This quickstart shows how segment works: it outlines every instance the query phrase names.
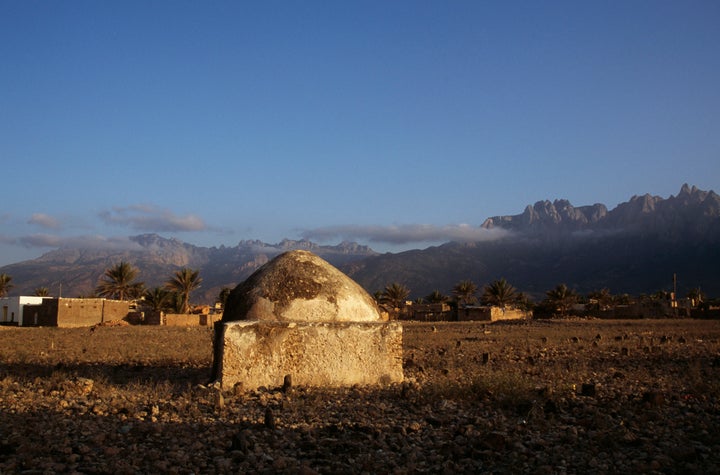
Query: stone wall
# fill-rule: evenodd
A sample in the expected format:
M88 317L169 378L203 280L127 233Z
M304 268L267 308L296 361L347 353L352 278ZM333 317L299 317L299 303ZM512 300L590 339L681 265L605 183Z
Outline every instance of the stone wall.
M76 298L61 298L57 299L44 299L41 305L29 305L25 306L26 317L23 326L44 326L75 327L90 326L106 322L126 319L132 306L131 302L111 300L99 298L88 299Z
M481 306L477 307L467 307L458 309L458 321L489 321L491 322L505 320L516 320L532 318L532 312L527 312L522 310L511 308L503 308L495 306Z
M163 314L161 320L161 324L169 326L213 326L215 322L220 321L222 314L208 314L202 313L200 314Z
M70 299L62 298L58 300L58 309L56 318L57 326L62 327L92 326L103 322L103 310L104 306L103 299Z
M282 386L285 375L290 375L294 384L305 386L340 386L384 384L403 382L402 355L402 325L398 322L381 323L361 322L320 322L314 323L294 322L241 321L220 324L215 328L221 332L220 343L220 381L223 388L231 388L239 382L246 388Z

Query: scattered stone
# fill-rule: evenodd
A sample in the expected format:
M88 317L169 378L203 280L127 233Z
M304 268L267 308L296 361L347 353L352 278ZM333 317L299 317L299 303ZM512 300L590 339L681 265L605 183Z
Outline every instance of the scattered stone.
M428 324L409 324L403 360L415 363L405 367L405 382L382 387L311 388L293 384L291 393L280 391L284 380L263 388L244 390L241 384L222 394L217 385L197 385L207 378L210 351L175 364L161 358L140 364L111 361L95 364L69 353L67 362L56 369L58 355L39 360L35 350L27 362L7 363L8 343L0 367L0 473L365 473L720 473L720 449L714 429L720 425L716 381L720 374L720 322L677 321L661 330L665 322L531 322L527 328L498 327L491 339L481 336L482 329L467 323L438 325L438 334L430 333ZM680 345L678 336L650 357L641 351L638 327L661 334L682 333L693 345ZM610 339L617 324L629 329L628 343L581 348L567 344L573 334L590 343L601 325L603 338ZM554 345L545 345L534 331L551 331ZM595 385L596 397L583 397L584 382ZM482 353L489 350L493 355L492 365L480 365ZM634 350L627 357L617 358L622 345ZM93 380L92 390L86 394L81 378ZM224 407L218 411L217 393L224 395ZM438 348L448 350L440 358ZM462 339L462 345L447 344ZM29 338L22 349L33 344Z
M500 451L504 450L507 444L507 437L503 434L499 432L490 432L484 436L481 442L483 446L489 449L496 451Z
M288 374L284 376L282 391L283 389L283 392L289 392L292 388L292 375Z
M583 383L581 387L581 395L583 396L592 397L596 396L596 385L593 383Z
M264 419L264 423L265 427L272 429L276 429L276 424L274 414L271 408L267 407L265 411Z
M648 391L643 394L642 399L643 402L651 406L659 406L664 404L665 399L662 393L655 391Z

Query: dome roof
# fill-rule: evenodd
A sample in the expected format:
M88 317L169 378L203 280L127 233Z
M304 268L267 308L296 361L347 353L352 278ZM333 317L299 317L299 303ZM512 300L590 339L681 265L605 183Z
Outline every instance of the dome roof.
M222 321L251 320L313 322L323 322L378 321L382 320L379 310L373 298L354 281L326 261L311 252L298 250L281 254L260 268L231 292L227 300Z

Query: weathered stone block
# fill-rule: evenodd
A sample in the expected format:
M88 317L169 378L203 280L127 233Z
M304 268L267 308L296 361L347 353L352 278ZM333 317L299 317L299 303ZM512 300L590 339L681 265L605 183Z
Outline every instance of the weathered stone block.
M240 383L246 388L283 386L285 375L291 375L293 385L310 386L339 386L385 384L403 381L402 358L402 326L397 322L284 322L262 321L238 321L221 323L216 329L221 332L217 341L221 346L220 351L219 380L223 388L228 389Z

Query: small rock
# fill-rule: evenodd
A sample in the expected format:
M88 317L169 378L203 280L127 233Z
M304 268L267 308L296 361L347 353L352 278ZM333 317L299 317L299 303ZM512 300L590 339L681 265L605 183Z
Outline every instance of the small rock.
M292 374L288 374L284 376L283 386L282 388L283 392L287 392L291 390L292 388Z
M497 432L492 432L483 437L481 442L483 446L496 451L504 450L507 444L507 439L505 435L501 433Z
M274 414L271 408L267 407L265 411L264 422L265 427L272 429L276 429L276 424Z
M593 383L583 383L581 387L581 395L583 396L594 397L596 394L596 385Z
M651 406L658 406L664 404L664 397L661 393L654 391L648 391L643 394L642 398L643 402Z

